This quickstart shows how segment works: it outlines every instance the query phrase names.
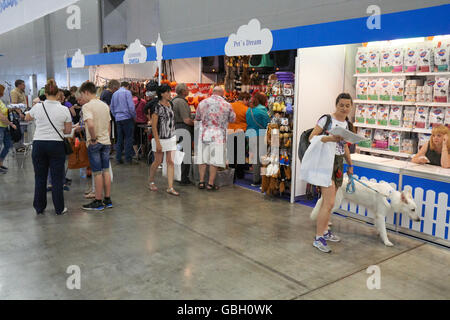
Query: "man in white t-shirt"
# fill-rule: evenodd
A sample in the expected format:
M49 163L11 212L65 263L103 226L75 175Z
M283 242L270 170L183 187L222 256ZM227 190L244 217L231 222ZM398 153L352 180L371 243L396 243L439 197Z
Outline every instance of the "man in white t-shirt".
M110 164L109 157L111 145L110 136L111 128L110 121L111 119L108 105L97 98L95 85L91 82L84 82L80 88L80 92L82 96L87 102L82 108L83 119L86 129L86 137L88 149L89 162L95 179L95 201L83 206L83 210L98 211L113 207L112 202L110 197L111 187Z

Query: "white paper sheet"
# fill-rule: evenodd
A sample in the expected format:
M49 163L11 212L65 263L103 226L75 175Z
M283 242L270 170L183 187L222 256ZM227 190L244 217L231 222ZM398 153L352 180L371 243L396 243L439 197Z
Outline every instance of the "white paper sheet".
M338 136L342 137L345 141L354 144L363 141L367 140L366 138L358 135L348 130L338 126L334 128L329 132L332 135Z

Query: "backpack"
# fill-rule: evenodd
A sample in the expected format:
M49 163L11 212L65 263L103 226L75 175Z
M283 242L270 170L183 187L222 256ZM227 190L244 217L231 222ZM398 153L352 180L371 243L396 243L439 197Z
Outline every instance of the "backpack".
M298 152L299 159L302 160L306 151L310 145L309 137L314 129L314 127L303 132L301 135L299 143ZM332 120L331 115L325 115L320 118L321 120L323 117L327 117L326 123L324 127L325 128L329 128L332 122Z
M145 110L146 103L145 100L141 99L136 103L136 116L137 114L136 121L138 123L145 123L147 122L147 118L144 110Z
M298 152L299 159L302 160L306 151L310 145L310 141L309 138L314 128L312 128L303 132L301 135L299 143ZM330 114L326 115L323 115L320 119L324 118L322 117L327 117L326 123L324 127L329 129L332 124L332 118ZM346 120L350 131L353 131L353 125L347 118Z

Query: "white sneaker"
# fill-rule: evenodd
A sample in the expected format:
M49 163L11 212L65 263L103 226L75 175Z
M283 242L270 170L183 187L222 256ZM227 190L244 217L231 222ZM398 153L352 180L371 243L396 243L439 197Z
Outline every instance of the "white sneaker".
M329 230L323 235L325 236L323 236L326 241L336 242L340 242L341 240L338 236L332 233L331 230Z

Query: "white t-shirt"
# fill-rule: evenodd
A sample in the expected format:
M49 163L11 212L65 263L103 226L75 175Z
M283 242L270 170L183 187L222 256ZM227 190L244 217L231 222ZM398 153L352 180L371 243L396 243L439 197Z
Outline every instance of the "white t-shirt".
M332 117L332 123L331 128L326 128L327 131L332 129L338 126L344 128L344 129L348 129L348 125L347 121L339 121ZM345 145L346 143L347 142L343 141L336 144L336 155L344 155L345 153ZM325 124L326 126L327 117L322 117L318 122L318 126L324 129Z
M31 117L35 119L36 128L34 136L33 141L62 141L62 140L49 121L43 107L42 103L38 103L31 109L29 113ZM53 124L62 136L65 137L63 132L65 123L73 122L71 116L69 109L57 101L51 101L49 100L44 102L45 107L50 118Z

